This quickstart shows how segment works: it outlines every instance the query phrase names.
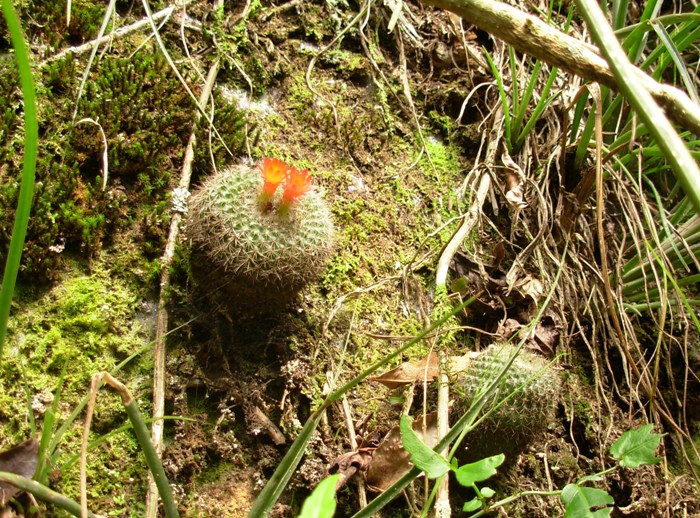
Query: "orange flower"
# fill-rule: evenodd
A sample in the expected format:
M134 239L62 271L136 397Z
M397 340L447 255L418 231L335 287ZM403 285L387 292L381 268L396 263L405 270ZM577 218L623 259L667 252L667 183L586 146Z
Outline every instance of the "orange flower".
M274 196L276 189L285 177L290 167L284 162L275 158L264 158L262 163L258 166L263 176L263 180L264 182L260 198L261 203L267 203L271 201Z
M287 173L281 204L288 207L293 201L307 193L311 188L311 183L312 177L307 168L299 172L295 167L292 166Z

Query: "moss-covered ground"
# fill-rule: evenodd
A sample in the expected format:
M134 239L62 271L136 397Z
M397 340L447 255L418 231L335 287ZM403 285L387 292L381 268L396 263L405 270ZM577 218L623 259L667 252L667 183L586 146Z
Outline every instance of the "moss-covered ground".
M166 415L164 464L184 516L244 516L307 418L331 388L342 384L425 328L434 316L435 268L442 249L469 206L470 188L464 184L485 130L478 123L492 107L462 106L472 89L488 80L478 67L463 71L435 58L435 50L412 43L407 25L402 30L409 62L403 77L397 36L386 29L391 10L375 5L362 31L356 26L325 52L319 53L358 13L345 2L251 3L243 18L244 3L225 4L222 10L196 0L162 26L162 38L176 67L197 96L213 60L222 62L209 109L219 137L203 119L196 123L194 103L146 28L104 43L86 74L89 52L59 53L95 39L104 14L104 1L73 1L71 25L65 27L65 1L24 1L18 8L32 51L38 92L41 135L34 206L0 374L0 450L42 432L54 437L46 454L42 482L78 500L78 457L84 410L71 414L85 401L93 374L109 370L128 387L146 416L151 414L155 314L159 296L166 296L170 318L166 363ZM193 130L197 137L191 187L227 164L276 157L310 171L331 210L336 230L334 252L319 280L306 287L288 309L245 316L224 314L196 284L186 229L176 251L168 293L160 294L161 261L172 215L171 194L180 177L186 145ZM555 420L497 482L504 495L526 489L560 487L604 466L610 437L640 422L622 403L602 399L596 388L598 372L585 345L573 335L563 337L558 364L564 385ZM290 517L338 456L351 450L347 418L366 445L373 445L395 425L412 388L391 390L367 380L348 394L346 409L336 405L327 412L275 513ZM97 399L88 458L88 494L91 510L110 516L143 516L148 471L118 396L104 388ZM5 252L11 231L22 155L21 100L11 55L0 59L0 250ZM636 516L664 515L667 501L700 512L690 478L677 460L684 478L673 494L664 494L669 478L651 468L617 475L612 484L619 507L639 505ZM509 317L528 308L516 295L460 314L441 345L454 357L486 343L506 317L501 305L514 301ZM494 257L482 258L490 273L498 269L499 250L527 240L502 228L480 228L466 242L479 238ZM551 516L562 512L555 500L520 500L513 511L523 516ZM420 37L438 41L453 23L443 12L425 18ZM140 3L116 2L116 24L123 27L145 18ZM500 191L496 189L484 207L493 221L511 222ZM352 482L339 493L339 517L358 509L357 486ZM418 361L438 342L431 337L410 350L400 361ZM410 516L408 503L398 499L385 516ZM285 439L283 444L259 421L262 413ZM451 275L463 277L466 258L457 257ZM467 496L457 487L453 494L455 513ZM103 189L103 132L109 173ZM423 387L415 387L414 413L419 413ZM405 96L404 81L411 87L412 99ZM152 2L154 13L168 5ZM427 404L436 400L431 387ZM4 32L0 44L10 48Z

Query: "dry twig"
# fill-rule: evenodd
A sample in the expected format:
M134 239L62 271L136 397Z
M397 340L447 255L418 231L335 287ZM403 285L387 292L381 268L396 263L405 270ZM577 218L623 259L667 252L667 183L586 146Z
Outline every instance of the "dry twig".
M165 396L165 338L168 327L167 295L170 285L170 266L173 260L176 245L179 238L180 225L183 214L180 210L173 211L168 239L161 263L161 269L160 295L157 314L156 338L154 348L154 369L153 414L152 438L158 456L162 456L163 442L163 424ZM193 128L185 153L181 175L178 188L185 191L189 189L196 138ZM218 59L211 66L199 100L201 106L206 106L214 85L219 68ZM150 478L146 506L146 517L155 518L157 511L157 489L154 481ZM197 111L195 125L200 116Z

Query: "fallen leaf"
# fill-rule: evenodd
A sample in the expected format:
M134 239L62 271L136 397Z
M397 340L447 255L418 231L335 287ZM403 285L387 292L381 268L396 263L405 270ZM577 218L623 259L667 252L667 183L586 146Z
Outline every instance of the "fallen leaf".
M537 349L544 355L548 357L553 357L560 338L562 328L560 316L548 309L535 327L533 338L537 345Z
M437 355L432 351L429 355L417 362L406 362L391 370L376 377L370 378L371 381L377 381L392 390L415 382L434 381L438 374L439 368ZM448 371L450 374L460 372L466 369L470 361L474 356L474 352L469 352L462 356L454 357L450 357Z
M518 164L514 162L508 153L504 151L501 158L506 170L505 179L506 177L506 192L505 196L507 201L513 206L519 209L525 209L528 205L524 198L524 190L523 186L524 173Z
M370 378L371 381L376 381L383 384L390 389L394 389L403 386L416 382L433 381L438 373L438 358L436 353L432 352L418 362L406 362L393 369L382 374L376 377Z
M410 460L410 454L403 448L399 426L394 426L374 452L367 473L366 481L369 489L374 492L381 492L385 490L414 467ZM438 443L437 413L433 412L426 416L426 434L423 433L423 418L418 418L413 421L413 429L421 440L432 449Z
M33 439L29 439L3 452L0 452L0 471L17 474L28 478L32 478L37 467L38 463L38 458L39 442ZM0 505L4 505L21 490L5 482L0 482Z

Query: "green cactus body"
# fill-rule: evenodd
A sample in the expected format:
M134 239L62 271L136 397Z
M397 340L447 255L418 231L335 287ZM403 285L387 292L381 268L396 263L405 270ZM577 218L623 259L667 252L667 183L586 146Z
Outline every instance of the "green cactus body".
M272 290L284 299L296 293L303 286L319 276L332 250L333 228L329 210L318 192L311 190L295 200L286 211L278 210L281 193L265 204L259 201L263 180L258 169L244 165L237 165L221 171L206 181L190 198L187 232L189 236L232 287L231 291L243 296L235 298L259 298L261 304L266 302L265 292Z
M482 414L490 410L512 393L517 392L495 409L474 431L467 435L468 448L478 456L490 455L500 453L513 453L523 447L536 436L542 433L553 419L557 404L560 382L557 372L550 367L545 359L538 355L522 348L492 395L487 399L483 407ZM462 393L462 398L456 405L457 412L464 413L477 396L493 381L515 351L515 347L511 345L493 344L486 349L472 362L459 379L459 387Z

